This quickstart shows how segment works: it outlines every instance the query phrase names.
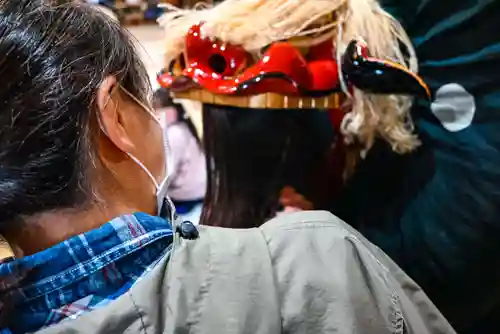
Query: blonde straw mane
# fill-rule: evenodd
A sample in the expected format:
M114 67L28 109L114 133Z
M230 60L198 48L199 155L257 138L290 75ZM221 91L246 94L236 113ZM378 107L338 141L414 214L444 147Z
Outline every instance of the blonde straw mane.
M202 34L206 37L241 46L251 53L256 54L260 53L261 49L273 42L301 36L311 36L315 37L295 42L296 46L313 45L330 38L335 40L337 48L337 56L341 55L345 47L350 41L361 37L367 44L373 57L394 61L408 67L399 45L404 44L409 52L409 70L417 72L417 59L412 45L404 30L396 20L381 8L377 1L373 0L226 0L213 7L201 4L190 10L167 6L171 10L160 18L159 22L164 28L168 37L166 41L165 60L167 64L183 52L186 33L191 26L203 21ZM347 141L361 144L367 151L377 137L385 139L396 152L403 153L410 151L419 145L419 140L412 133L413 128L409 114L411 99L407 97L393 96L370 95L355 89L352 95L345 91L350 109L344 120L342 129ZM313 24L320 20L328 23L318 27Z

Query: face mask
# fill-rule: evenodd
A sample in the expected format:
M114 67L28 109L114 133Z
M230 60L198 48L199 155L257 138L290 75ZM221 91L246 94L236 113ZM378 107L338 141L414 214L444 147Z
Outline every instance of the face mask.
M157 180L143 163L133 155L128 152L125 152L148 176L154 184L156 190L157 210L157 215L163 218L170 218L173 222L175 218L175 209L171 200L168 198L167 193L169 182L169 169L167 166L168 161L171 161L171 151L168 143L168 139L166 131L166 124L163 124L159 117L153 111L124 88L120 87L123 92L124 92L140 106L155 120L162 130L164 151L166 155L165 162L164 178L159 183ZM99 119L103 133L107 134L102 124Z

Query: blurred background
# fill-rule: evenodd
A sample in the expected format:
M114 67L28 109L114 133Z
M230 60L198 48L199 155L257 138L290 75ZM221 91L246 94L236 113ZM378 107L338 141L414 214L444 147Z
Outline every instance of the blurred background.
M117 15L119 20L125 24L141 24L149 22L153 22L163 13L162 5L168 4L180 7L186 8L194 6L196 3L201 2L211 4L215 1L211 0L132 0L87 0L86 2L106 7L111 10Z
M164 39L164 34L161 28L157 25L156 21L164 12L164 5L168 4L184 8L189 8L200 2L210 4L219 2L221 1L206 0L202 1L198 0L85 0L89 3L94 4L119 20L136 38L139 43L138 48L142 58L146 65L154 89L158 88L156 81L156 73L163 67L162 58L162 42Z

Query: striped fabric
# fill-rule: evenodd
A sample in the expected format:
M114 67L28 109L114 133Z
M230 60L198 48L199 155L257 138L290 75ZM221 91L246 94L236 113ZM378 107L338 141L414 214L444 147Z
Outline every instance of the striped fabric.
M67 318L74 318L83 313L105 305L127 291L161 259L169 254L173 235L170 223L161 218L141 213L119 217L92 231L76 236L42 252L17 260L0 264L0 281L5 281L22 273L25 278L14 288L12 284L0 285L0 294L4 295L8 294L14 305L11 331L17 333L33 332L57 323Z

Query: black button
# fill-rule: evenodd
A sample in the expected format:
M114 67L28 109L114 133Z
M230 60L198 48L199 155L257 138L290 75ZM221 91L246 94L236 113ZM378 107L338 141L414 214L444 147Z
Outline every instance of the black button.
M177 228L177 232L181 237L181 238L189 240L194 240L198 238L199 236L199 232L195 225L192 222L188 221L183 221Z

